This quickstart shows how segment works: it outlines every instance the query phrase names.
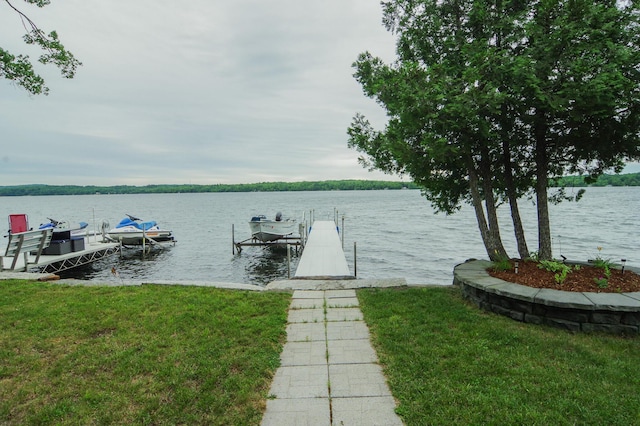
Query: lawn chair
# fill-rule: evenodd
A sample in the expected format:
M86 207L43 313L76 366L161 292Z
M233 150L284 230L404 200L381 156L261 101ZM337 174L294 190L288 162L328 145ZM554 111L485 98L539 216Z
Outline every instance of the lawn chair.
M29 231L28 222L28 218L26 214L9 214L9 233L14 234Z

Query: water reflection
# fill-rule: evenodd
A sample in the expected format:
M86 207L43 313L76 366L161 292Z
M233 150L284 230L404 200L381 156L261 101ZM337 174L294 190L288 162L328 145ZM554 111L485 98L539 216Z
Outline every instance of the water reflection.
M145 252L140 248L123 248L121 254L108 257L92 263L61 272L58 274L61 278L90 279L104 279L108 278L123 279L144 279L150 276L153 276L158 267L168 260L171 256L171 248L157 249L153 249Z
M297 256L295 250L291 249L290 266L287 257L287 252L286 247L265 247L263 248L252 248L252 250L244 250L241 254L237 255L235 261L239 263L244 263L244 268L246 276L246 280L254 284L265 286L272 281L286 279L290 275L294 274L299 260L299 256Z

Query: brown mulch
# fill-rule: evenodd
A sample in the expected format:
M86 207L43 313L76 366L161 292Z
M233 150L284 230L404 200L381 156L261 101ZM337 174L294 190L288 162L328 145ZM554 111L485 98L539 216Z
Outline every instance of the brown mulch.
M534 261L520 261L518 263L518 273L516 274L514 269L503 271L496 271L490 268L486 271L492 276L510 282L537 288L546 288L566 291L611 293L622 292L640 292L640 275L627 270L622 273L620 269L611 269L611 275L605 288L599 287L595 280L604 277L603 269L590 266L581 265L580 269L571 271L563 283L557 283L553 273L538 267L538 263Z

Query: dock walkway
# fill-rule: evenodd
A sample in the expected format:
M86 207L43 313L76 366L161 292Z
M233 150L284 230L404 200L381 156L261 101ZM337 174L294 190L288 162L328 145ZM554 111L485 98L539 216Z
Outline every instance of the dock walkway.
M350 272L340 240L335 223L331 221L315 221L312 226L299 263L294 276L296 279L305 278L309 279L316 278L353 278Z
M326 426L336 425L363 426L380 425L391 426L404 424L395 412L395 401L391 394L369 339L369 331L363 319L354 290L337 290L315 291L298 290L293 293L293 298L289 312L287 330L287 341L281 354L281 365L276 373L270 389L266 412L262 420L261 426L292 426L303 425Z

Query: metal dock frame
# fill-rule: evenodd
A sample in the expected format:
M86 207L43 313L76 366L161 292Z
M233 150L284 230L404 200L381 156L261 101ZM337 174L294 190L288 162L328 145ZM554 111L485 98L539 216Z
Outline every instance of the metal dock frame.
M63 256L58 259L42 265L33 265L39 267L42 273L56 273L77 267L89 264L115 254L121 253L122 248L122 244L111 244L105 243L103 248L84 250L80 252L73 252Z
M241 241L235 241L235 226L232 224L232 254L241 254L243 247L250 247L254 246L263 247L277 247L279 248L294 247L296 251L296 255L304 249L305 243L304 232L306 224L302 223L299 226L299 236L285 236L279 239L268 242L261 241L254 237L249 238Z

